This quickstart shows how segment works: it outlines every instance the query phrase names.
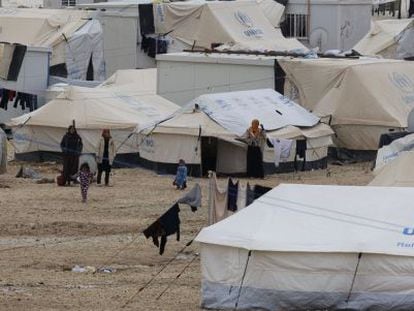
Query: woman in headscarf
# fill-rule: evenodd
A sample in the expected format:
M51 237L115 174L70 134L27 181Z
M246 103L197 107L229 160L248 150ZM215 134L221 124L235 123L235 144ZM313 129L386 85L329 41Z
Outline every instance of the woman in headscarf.
M266 142L266 135L264 130L259 127L260 123L257 119L251 121L251 125L242 136L242 140L248 144L247 157L247 176L249 177L264 178L263 159L263 154L264 146Z
M105 186L109 186L109 177L111 169L116 153L115 145L110 133L110 129L104 129L102 132L102 136L99 142L97 156L98 171L97 180L97 184L101 184L102 173L105 172Z
M65 185L69 186L73 175L74 175L78 172L79 160L79 156L82 152L83 146L81 137L77 134L75 126L71 125L68 129L67 133L63 137L60 145L63 155L63 174Z

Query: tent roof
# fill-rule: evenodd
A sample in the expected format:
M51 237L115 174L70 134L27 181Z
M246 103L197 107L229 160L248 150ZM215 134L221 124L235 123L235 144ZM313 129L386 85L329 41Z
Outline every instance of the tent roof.
M288 125L308 127L316 125L319 121L317 117L286 97L271 89L257 89L259 90L239 91L201 95L190 103L192 107L196 104L212 119L230 132L241 136L249 126L252 119L258 119L267 131L270 131L282 128Z
M284 184L275 188L258 199L245 209L213 225L203 229L195 240L199 242L253 250L291 252L342 252L353 253L358 252L410 256L414 256L413 239L411 235L403 234L404 228L412 228L414 209L412 203L414 199L414 190L407 188L392 187L297 185L290 185Z
M31 46L52 47L65 40L63 34L68 38L77 30L87 22L89 18L89 12L80 10L50 9L31 9L27 8L23 9L15 8L0 8L0 27L2 30L0 34L0 42L17 43Z
M363 55L375 55L379 54L386 49L398 41L399 35L406 29L414 24L414 19L395 19L391 20L380 20L372 22L370 31L355 45L353 49L359 53Z
M35 111L17 118L11 120L10 126L17 126L21 124L37 126L42 126L66 128L75 120L77 128L90 129L99 129L106 128L115 129L124 128L145 127L173 113L179 107L169 102L165 106L163 101L156 102L151 100L151 95L141 96L132 93L128 93L127 90L112 90L101 88L88 88L71 86L53 100Z
M224 44L227 49L240 50L261 50L284 51L299 49L308 50L297 39L285 39L280 31L274 28L263 12L261 8L264 4L260 4L253 0L239 1L177 2L161 4L157 4L154 17L157 33L167 33L186 42L191 45L195 42L197 47L207 48L210 49L212 44Z
M405 151L400 154L397 158L388 163L380 169L374 171L375 177L370 183L369 186L410 187L414 187L414 151Z
M369 59L355 60L340 60L336 59L328 60L321 59L309 60L295 60L286 58L279 61L289 79L298 87L300 95L300 101L303 106L313 111L320 116L333 115L332 124L373 125L396 127L407 127L407 115L414 106L414 79L414 63L406 61Z

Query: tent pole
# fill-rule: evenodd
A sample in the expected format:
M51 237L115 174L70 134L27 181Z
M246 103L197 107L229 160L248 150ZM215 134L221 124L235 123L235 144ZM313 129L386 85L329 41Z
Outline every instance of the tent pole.
M212 188L213 173L212 171L208 171L208 176L209 180L208 187L208 223L209 225L212 224L212 211L211 207L212 203L212 196L213 186Z
M354 273L351 285L346 301L346 303L348 303L352 293L353 288L357 274L360 262L362 255L362 253L359 253L358 255L358 259L356 267Z
M243 274L239 288L239 289L235 305L235 308L232 310L237 310L239 302L240 296L241 296L241 292L243 285L247 270L247 269L251 255L252 251L250 250L249 250L247 258L246 263Z

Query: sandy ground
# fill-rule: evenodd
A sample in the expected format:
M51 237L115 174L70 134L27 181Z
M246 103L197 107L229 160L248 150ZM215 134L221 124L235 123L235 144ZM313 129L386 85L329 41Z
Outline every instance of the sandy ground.
M88 204L81 204L79 187L58 187L54 184L37 184L28 179L14 178L19 166L16 162L9 166L8 173L0 176L0 310L119 310L127 303L124 310L200 310L200 265L198 256L190 265L191 260L198 254L198 243L192 244L159 274L151 284L139 293L136 292L165 266L207 222L207 179L190 179L189 188L198 181L203 187L203 207L195 213L183 205L180 214L182 224L181 241L177 242L174 237L169 237L164 256L159 256L157 248L140 233L170 206L183 193L172 188L172 176L159 176L150 171L139 169L121 169L113 171L113 187L98 187L94 185L90 188ZM369 162L343 166L330 165L328 170L274 175L257 182L263 185L274 186L283 183L365 185L373 178ZM75 265L116 268L116 273L80 273L70 271ZM32 168L46 177L56 177L58 166L54 164L32 164ZM175 277L187 266L180 278ZM157 298L166 288L167 290L158 300Z

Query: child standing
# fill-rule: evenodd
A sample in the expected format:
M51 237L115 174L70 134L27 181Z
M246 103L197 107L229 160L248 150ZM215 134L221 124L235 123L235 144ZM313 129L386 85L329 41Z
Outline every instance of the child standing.
M187 168L183 159L180 159L179 162L175 179L173 183L177 188L178 189L182 190L186 188L187 187L186 183L187 179Z
M80 186L82 198L82 202L86 204L87 198L87 194L89 186L93 177L93 175L90 170L88 163L83 163L80 168L79 174Z

